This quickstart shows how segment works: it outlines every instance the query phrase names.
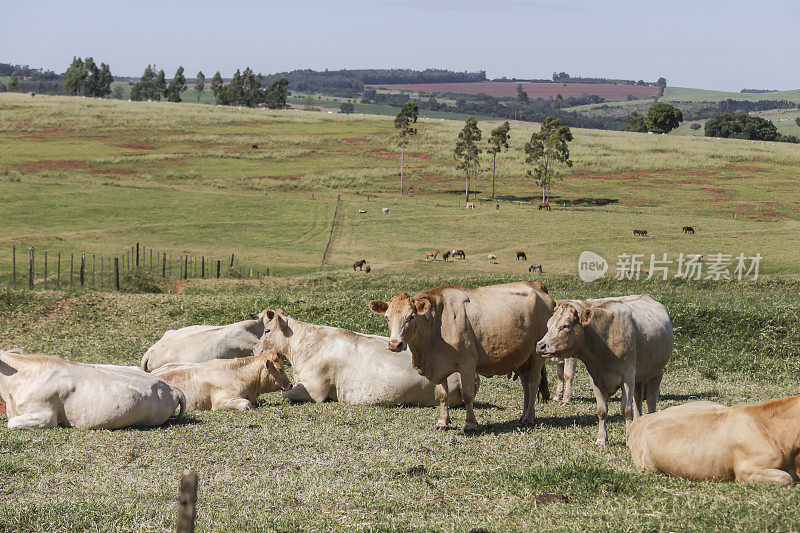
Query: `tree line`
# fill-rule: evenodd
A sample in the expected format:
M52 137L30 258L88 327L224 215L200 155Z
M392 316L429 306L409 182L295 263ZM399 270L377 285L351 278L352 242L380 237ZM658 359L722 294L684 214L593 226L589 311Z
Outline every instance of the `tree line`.
M95 62L92 57L88 57L84 60L79 57L74 57L72 62L66 71L61 77L62 88L65 94L70 95L80 95L94 97L105 97L111 94L111 85L114 80L109 67L106 63L102 63L98 66Z
M562 169L572 166L568 144L573 138L570 128L562 123L559 118L551 116L543 121L539 132L534 132L522 148L526 156L525 161L530 167L525 174L542 188L542 204L549 205L552 182L562 177ZM480 154L485 150L491 158L492 180L492 189L491 198L495 199L495 185L497 156L509 149L510 125L508 120L491 131L485 147L481 146L482 134L475 116L470 116L466 121L456 140L453 152L456 169L465 171L465 195L468 203L481 166ZM414 100L405 103L395 118L394 125L399 132L401 151L401 170L400 193L404 194L404 152L410 137L417 134L418 105Z

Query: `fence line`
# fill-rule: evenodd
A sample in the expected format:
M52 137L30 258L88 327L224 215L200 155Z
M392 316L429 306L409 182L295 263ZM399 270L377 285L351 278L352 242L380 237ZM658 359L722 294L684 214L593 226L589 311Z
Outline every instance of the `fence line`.
M321 263L320 267L320 271L323 270L329 248L332 241L336 220L338 214L338 210L340 205L340 201L341 195L337 195L337 201L333 218L331 228L330 234L323 254Z
M69 290L75 287L75 273L80 288L105 288L119 290L121 281L126 277L138 271L146 271L167 279L173 279L173 258L171 253L157 251L137 243L116 256L107 258L99 255L100 266L99 275L97 269L97 253L87 257L87 252L81 252L79 266L75 262L75 254L70 252L69 267ZM191 256L187 254L178 254L174 260L174 264L176 276L174 280L180 282L195 279L247 278L256 279L270 275L270 268L264 273L253 267L245 267L233 253L228 260L224 261L203 256ZM36 247L29 246L27 284L23 278L19 288L35 289L39 285L46 289L51 288L53 284L50 280L49 250L45 249L37 262ZM17 254L16 245L12 245L12 266L9 287L13 290L18 289ZM57 252L55 288L60 290L62 278L62 252ZM226 271L222 269L222 262L230 265ZM91 265L87 264L87 259L91 259ZM150 258L148 266L147 251ZM216 260L216 269L212 268ZM41 273L37 271L37 267L41 269Z

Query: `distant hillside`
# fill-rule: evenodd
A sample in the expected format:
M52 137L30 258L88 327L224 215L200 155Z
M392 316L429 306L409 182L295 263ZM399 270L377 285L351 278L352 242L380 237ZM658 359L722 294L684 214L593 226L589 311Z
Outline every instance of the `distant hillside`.
M800 103L800 89L783 91L774 91L759 93L751 93L731 92L679 87L671 87L667 86L663 100L678 102L684 101L699 102L717 102L729 99L733 100L748 101L775 100L788 100L796 103Z

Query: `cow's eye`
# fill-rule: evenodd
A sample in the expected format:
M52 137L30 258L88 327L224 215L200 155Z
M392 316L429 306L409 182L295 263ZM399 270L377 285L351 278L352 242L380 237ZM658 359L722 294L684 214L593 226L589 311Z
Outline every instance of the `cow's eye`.
M265 328L264 333L268 333L272 330L269 329L266 329Z
M559 329L564 330L569 329L570 327L570 325L564 325Z
M415 317L416 316L412 314L408 316L407 320L410 321L414 319Z

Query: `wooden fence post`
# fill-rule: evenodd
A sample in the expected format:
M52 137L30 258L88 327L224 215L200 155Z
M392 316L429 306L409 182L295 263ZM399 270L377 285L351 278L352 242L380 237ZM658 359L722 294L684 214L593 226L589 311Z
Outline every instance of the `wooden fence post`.
M188 265L189 267L188 259L188 255L185 255L184 261L183 272L183 278L185 281L188 277Z
M139 256L140 258L139 249L139 244L137 241L136 245L135 258L135 268L138 268L139 266Z
M149 251L150 257L150 270L154 269L153 268L153 252L152 247Z
M104 288L104 259L101 255L100 281L100 288Z
M44 288L47 289L48 287L47 281L48 275L48 253L46 249L44 252Z
M58 253L57 272L57 289L60 289L61 269L61 252Z
M162 278L166 278L166 266L167 254L165 253L163 253L162 268Z
M16 249L15 245L12 245L12 289L16 290Z
M34 247L29 247L29 279L28 283L29 289L34 289L34 260L35 262L34 255Z
M79 274L80 276L80 285L83 287L85 283L85 266L86 254L82 252L80 270Z
M92 271L91 284L93 288L95 285L95 254L92 254Z
M119 291L119 258L114 258L114 286L115 290Z
M205 279L205 259L203 256L201 259L201 278L204 279Z
M216 266L216 278L219 279L220 279L221 267L221 261L218 260Z
M235 254L232 254L231 257L230 267L233 268L234 264L234 258Z
M177 533L193 533L195 528L198 477L195 471L185 470L180 481L179 507L178 518L176 522L176 529Z
M71 290L73 286L73 282L74 262L74 255L75 254L71 253L70 258L70 288Z

